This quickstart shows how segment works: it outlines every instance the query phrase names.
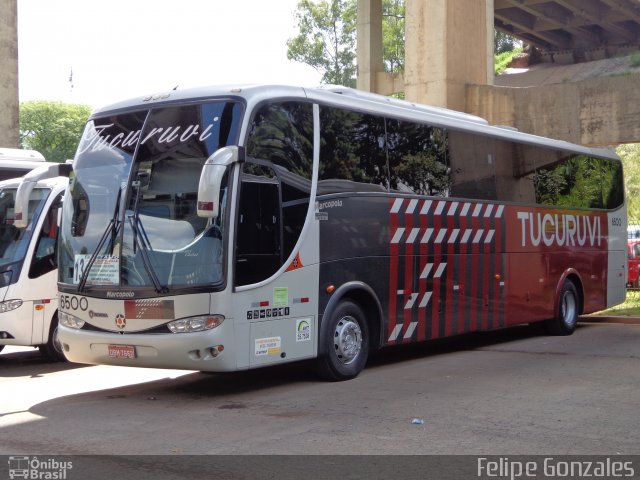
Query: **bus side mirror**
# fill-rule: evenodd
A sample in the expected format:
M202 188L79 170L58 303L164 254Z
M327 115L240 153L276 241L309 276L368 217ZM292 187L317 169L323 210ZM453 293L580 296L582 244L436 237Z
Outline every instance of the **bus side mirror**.
M217 218L220 206L219 201L221 183L228 166L240 162L244 162L244 148L236 146L228 146L219 149L210 156L205 163L202 170L199 182L197 204L197 216L207 218Z
M58 176L69 176L72 171L72 165L67 163L60 164L56 163L39 167L26 174L23 178L16 193L14 210L15 214L14 226L19 229L27 227L29 215L28 208L30 195L39 180L54 178Z

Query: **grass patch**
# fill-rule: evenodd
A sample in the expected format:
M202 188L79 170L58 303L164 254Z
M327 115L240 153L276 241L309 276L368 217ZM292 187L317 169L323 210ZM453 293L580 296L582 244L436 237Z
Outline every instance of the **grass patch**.
M631 317L640 317L640 291L635 290L630 292L628 289L625 302L609 309L596 313L600 315Z
M630 65L633 67L639 67L640 65L640 52L636 52L630 55Z
M515 56L519 55L523 52L523 48L517 48L512 51L502 53L494 56L494 70L496 75L498 75L504 71Z

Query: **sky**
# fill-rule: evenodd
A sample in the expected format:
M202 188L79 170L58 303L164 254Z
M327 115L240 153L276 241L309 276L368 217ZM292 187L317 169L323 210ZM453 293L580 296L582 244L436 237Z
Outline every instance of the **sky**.
M130 98L180 88L208 85L260 83L318 86L321 75L309 66L288 60L286 41L297 33L294 14L298 0L105 0L18 0L19 97L21 102L32 100L52 100L90 105L94 108Z

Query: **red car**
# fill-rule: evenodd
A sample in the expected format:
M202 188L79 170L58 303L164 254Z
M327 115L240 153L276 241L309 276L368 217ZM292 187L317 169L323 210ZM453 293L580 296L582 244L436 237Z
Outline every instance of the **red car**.
M640 288L640 281L639 277L640 267L640 239L634 239L632 240L628 240L628 270L627 287Z

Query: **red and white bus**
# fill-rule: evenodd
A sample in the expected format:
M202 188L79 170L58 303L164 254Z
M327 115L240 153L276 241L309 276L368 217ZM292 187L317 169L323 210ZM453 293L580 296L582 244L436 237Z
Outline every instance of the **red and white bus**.
M579 315L604 309L625 300L626 213L621 162L610 149L592 149L493 126L477 117L345 89L306 89L294 87L256 86L176 91L122 103L96 111L88 121L73 164L73 176L64 202L59 247L60 338L67 359L75 362L229 372L316 357L322 375L334 380L353 378L363 369L371 349L530 322L543 322L551 334L571 334Z

